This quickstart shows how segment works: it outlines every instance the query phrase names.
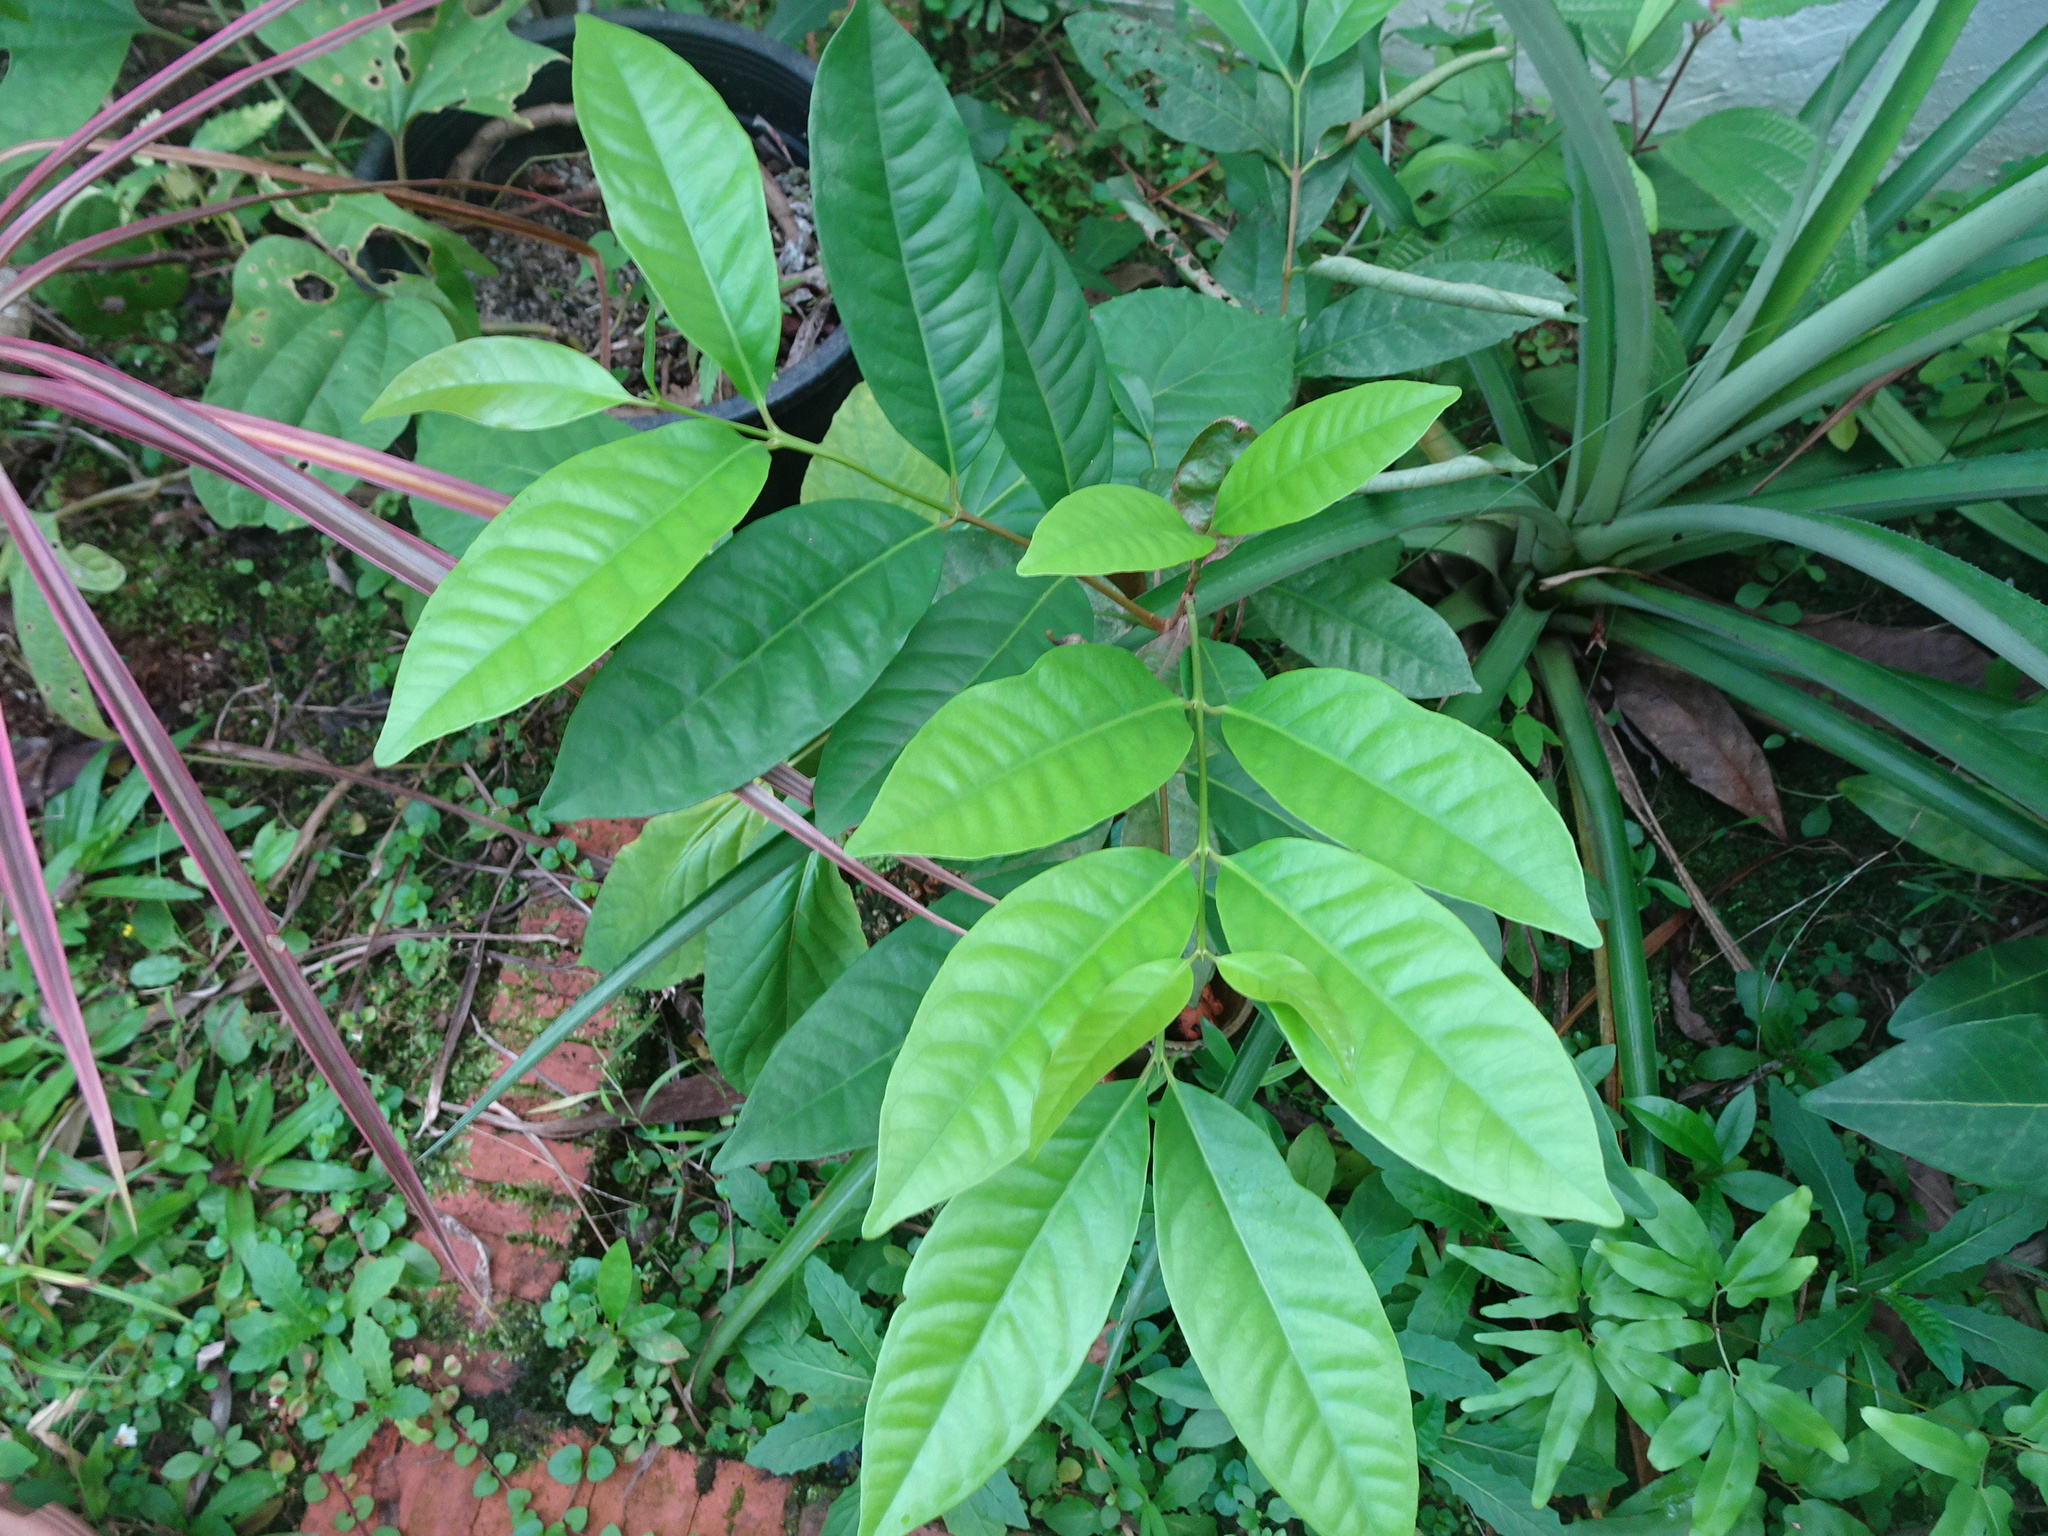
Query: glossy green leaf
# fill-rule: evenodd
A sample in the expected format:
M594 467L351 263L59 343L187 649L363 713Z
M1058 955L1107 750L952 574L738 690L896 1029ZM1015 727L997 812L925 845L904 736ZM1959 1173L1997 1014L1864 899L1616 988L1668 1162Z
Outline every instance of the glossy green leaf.
M604 369L582 353L556 343L516 336L487 336L459 342L413 362L395 377L364 413L365 421L429 410L456 415L484 426L517 430L538 430L561 425L635 399Z
M917 853L941 857L974 858L1027 851L1071 837L1124 809L1159 785L1178 765L1193 741L1182 700L1158 683L1131 653L1099 643L1054 647L1021 676L975 686L942 705L904 749L848 848L854 854Z
M980 174L998 260L998 292L1004 315L1004 371L999 418L1001 436L1046 503L1107 477L1112 464L1111 405L1107 362L1071 263L1027 205L994 172L984 167Z
M1519 1211L1610 1226L1622 1219L1605 1180L1595 1125L1571 1064L1548 1024L1490 960L1461 920L1405 880L1364 858L1333 846L1285 838L1223 860L1215 897L1231 949L1287 954L1309 969L1355 1036L1359 1075L1350 1078L1315 1037L1289 1030L1290 1043L1312 1076L1368 1131L1409 1162L1458 1189Z
M854 961L783 1035L769 1054L713 1167L719 1174L764 1161L821 1159L876 1144L881 1104L889 1073L923 996L957 937L933 924L915 921L901 924ZM963 897L955 906L940 905L954 921L970 920L981 905Z
M1362 287L1319 310L1302 328L1298 367L1308 377L1380 378L1411 373L1490 346L1543 323L1536 317L1487 311ZM1571 289L1546 271L1514 262L1437 260L1419 263L1414 272L1446 282L1475 284L1567 303L1575 298Z
M666 598L753 503L768 475L768 451L721 422L695 419L634 436L581 454L535 481L486 527L428 599L406 648L376 751L380 764L400 761L421 743L507 712L568 680L600 657Z
M1315 666L1360 672L1379 679L1411 698L1434 698L1477 690L1467 658L1455 631L1426 604L1384 577L1385 566L1373 551L1363 551L1312 567L1263 589L1253 597L1248 613Z
M646 279L674 324L731 378L739 393L758 404L765 399L781 338L781 306L774 249L767 222L760 164L749 138L715 88L661 40L592 16L580 16L572 62L577 120L604 196L611 229Z
M1032 533L1031 545L1016 568L1021 575L1099 575L1131 571L1153 571L1198 560L1215 548L1215 538L1191 529L1177 508L1154 493L1131 486L1104 484L1090 486L1063 497L1049 509Z
M1884 1145L1975 1183L1996 1187L2038 1187L2048 1179L2048 1016L2027 1015L2006 1019L1952 1025L1886 1051L1855 1071L1806 1095L1807 1107Z
M1796 1289L1811 1273L1819 1261L1812 1254L1793 1259L1792 1250L1810 1223L1812 1192L1803 1186L1776 1202L1740 1236L1725 1261L1719 1278L1731 1305L1741 1307L1763 1297L1782 1295Z
M1353 493L1410 448L1460 392L1452 387L1386 380L1325 396L1288 414L1258 438L1234 463L1218 494L1213 527L1218 534L1241 535L1300 521Z
M1842 794L1881 828L1938 859L1959 868L2008 880L2048 879L2048 872L2012 856L2003 848L1936 809L1924 805L1893 784L1874 775L1855 775L1837 782Z
M406 425L400 417L364 422L363 413L391 379L411 363L454 343L450 322L437 306L407 292L366 291L335 260L307 241L268 235L251 244L234 267L233 300L204 396L207 403L242 410L377 449L389 447ZM228 526L263 524L282 530L300 527L299 519L252 492L202 470L193 471L193 487L215 522ZM354 477L316 468L310 473L339 490L354 484Z
M814 793L818 824L836 833L864 817L902 748L946 701L978 683L1016 676L1053 647L1053 638L1092 630L1092 616L1086 593L1076 582L1057 579L1028 580L1006 569L988 573L943 595L917 623L899 651L861 700L834 726L820 762Z
M487 428L455 416L431 412L416 420L414 459L423 466L464 477L508 496L516 496L540 476L578 454L633 435L635 429L608 415L589 416L561 426L531 431ZM415 496L410 499L410 511L422 538L459 557L489 524L487 520L453 510Z
M867 950L851 888L832 864L815 854L779 876L718 920L706 934L706 962L703 998L704 1036L724 1077L744 1094L751 1086L776 1043L846 969Z
M1200 895L1186 865L1146 848L1118 848L1077 857L1022 885L957 943L925 996L893 1070L884 1101L875 1196L863 1229L872 1236L978 1182L1028 1150L1040 1086L1062 1042L1106 987L1141 964L1182 956L1193 927Z
M1411 703L1383 683L1356 673L1315 669L1282 674L1223 708L1223 733L1237 759L1283 808L1332 837L1422 884L1594 947L1599 943L1570 835L1528 775L1506 750L1460 723Z
M1914 1039L1950 1025L2027 1014L2048 1014L2048 938L2032 938L1991 945L1951 965L1905 996L1887 1023L1888 1032L1900 1039Z
M1141 964L1106 985L1063 1037L1056 1057L1048 1064L1033 1107L1032 1152L1060 1127L1085 1094L1132 1054L1157 1035L1188 1005L1194 992L1191 961L1178 957L1165 957Z
M1116 479L1135 483L1147 469L1173 469L1200 431L1221 417L1238 417L1260 431L1271 426L1286 408L1294 390L1294 331L1283 322L1187 289L1145 289L1110 300L1091 311L1114 375L1143 386L1150 409L1142 429L1119 412L1114 426Z
M1347 1026L1341 1009L1323 987L1313 971L1290 955L1273 951L1243 950L1216 957L1218 969L1234 989L1283 1016L1290 1034L1312 1033L1345 1081L1352 1081L1356 1076L1358 1034Z
M595 815L647 815L699 802L755 777L816 736L869 688L931 601L942 556L933 525L899 508L863 501L810 502L750 523L703 561L620 645L587 689L568 725L543 807L555 821Z
M1270 69L1285 74L1293 69L1298 17L1294 0L1211 0L1202 11L1241 51Z
M820 60L811 106L812 179L822 255L839 313L877 400L901 434L949 475L960 474L995 430L1003 381L1003 316L989 219L964 126L931 59L877 0L858 0Z
M1306 0L1301 19L1301 51L1304 63L1311 68L1331 61L1353 46L1392 12L1396 0Z
M727 794L698 805L649 819L636 838L616 854L588 921L580 963L601 974L612 970L737 865L764 825L763 817ZM672 986L704 970L704 942L701 934L679 946L633 984L649 991Z
M860 1536L898 1536L966 1500L1011 1456L1073 1378L1103 1326L1133 1240L1142 1204L1147 1147L1145 1101L1133 1082L1096 1087L1035 1156L1017 1161L948 1204L920 1245L904 1282L904 1301L890 1320L868 1405L863 1443Z
M1307 1526L1324 1536L1408 1536L1414 1528L1418 1473L1406 1378L1399 1351L1356 1249L1326 1204L1296 1184L1264 1131L1226 1104L1198 1090L1175 1083L1160 1106L1156 1140L1155 1194L1160 1262L1174 1311L1205 1382L1260 1469Z
M947 475L914 447L890 424L868 383L857 384L835 413L821 445L832 457L821 455L811 458L804 474L801 499L806 502L850 497L884 501L927 516L949 505Z

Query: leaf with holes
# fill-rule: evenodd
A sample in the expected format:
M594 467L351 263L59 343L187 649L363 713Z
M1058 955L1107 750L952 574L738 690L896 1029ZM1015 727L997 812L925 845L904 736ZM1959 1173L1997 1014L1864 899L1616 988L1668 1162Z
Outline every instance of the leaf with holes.
M713 553L618 646L571 716L543 806L550 818L647 815L699 802L757 776L823 731L870 687L931 601L942 560L936 528L911 513L876 502L828 501L802 504L749 524Z
M606 370L584 354L557 343L514 336L489 336L463 341L416 361L391 381L364 414L366 421L430 410L455 415L487 427L530 431L555 427L635 400Z
M1499 746L1460 723L1411 703L1378 680L1349 672L1315 669L1282 674L1223 708L1223 734L1239 762L1284 809L1344 844L1433 889L1596 947L1599 942L1569 832L1528 774Z
M760 161L746 132L716 90L684 59L657 39L592 16L579 16L572 64L577 115L613 232L648 282L675 326L727 375L742 396L759 404L766 398L781 338L781 308L774 246L768 227Z
M1307 1525L1324 1536L1408 1536L1414 1525L1417 1490L1416 1454L1406 1377L1398 1347L1355 1247L1327 1205L1295 1182L1265 1132L1221 1100L1176 1083L1161 1102L1157 1129L1155 1195L1160 1265L1175 1313L1209 1390L1265 1476Z
M271 235L254 242L235 265L234 299L203 399L210 404L243 410L375 449L388 448L407 424L401 416L365 422L362 415L391 379L415 361L452 344L455 338L445 314L432 303L405 293L366 292L353 277L317 247L297 239ZM192 485L214 521L229 526L264 524L284 531L301 526L296 516L204 470L193 471ZM340 490L354 483L353 476L315 468L311 474Z
M693 420L642 433L582 454L539 478L492 520L428 599L404 652L376 751L379 764L397 763L421 743L504 714L568 680L600 657L663 601L743 515L760 491L769 469L768 451L721 422Z
M1353 492L1412 447L1461 392L1453 387L1387 380L1355 387L1311 402L1284 416L1236 459L1219 490L1212 527L1219 534L1242 535L1301 521Z
M925 996L891 1075L883 1106L875 1194L863 1229L872 1236L984 1179L1026 1151L1031 1144L1034 1108L1047 1072L1069 1033L1106 987L1141 964L1181 958L1194 925L1200 894L1185 864L1151 850L1121 847L1075 858L1022 885L957 943Z
M1193 741L1182 700L1157 682L1135 656L1106 644L1056 646L1020 677L977 685L944 704L914 736L888 775L869 814L846 847L855 854L918 853L941 857L972 858L1027 851L1071 837L1122 810L1157 787L1178 766Z
M1310 972L1355 1040L1355 1059L1372 1067L1352 1078L1314 1034L1291 1028L1288 1039L1307 1070L1360 1125L1407 1161L1460 1190L1519 1211L1610 1226L1621 1219L1607 1186L1594 1121L1571 1064L1550 1026L1492 962L1460 919L1404 879L1346 849L1283 838L1223 860L1215 894L1232 951L1270 951L1291 957Z
M1132 1083L1095 1087L1040 1150L952 1200L927 1233L904 1280L904 1301L890 1320L867 1409L863 1444L861 1536L899 1536L967 1499L1010 1457L1071 1381L1100 1331L1124 1269L1144 1199L1147 1129L1144 1097Z
M1005 568L985 574L943 595L917 622L901 648L865 695L834 726L820 761L814 793L818 825L835 834L863 819L906 743L949 700L975 685L1018 675L1054 647L1056 638L1092 632L1093 619L1087 593L1078 583L1063 579L1026 579Z

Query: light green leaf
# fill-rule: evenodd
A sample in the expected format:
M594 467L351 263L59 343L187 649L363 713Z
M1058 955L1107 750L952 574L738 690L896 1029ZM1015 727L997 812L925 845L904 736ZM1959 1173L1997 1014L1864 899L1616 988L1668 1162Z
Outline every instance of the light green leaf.
M1005 362L999 419L1000 435L1047 503L1109 475L1112 452L1109 374L1100 339L1070 262L1026 204L986 166L980 173L999 264L998 294L1004 311Z
M403 368L455 341L443 311L418 296L366 292L347 271L308 241L268 235L250 245L237 263L233 278L234 305L222 329L219 351L204 396L207 403L247 411L378 450L388 447L405 427L403 418L361 419L371 402ZM195 469L192 486L215 521L228 526L263 524L282 530L301 526L298 519L255 493ZM313 475L340 490L354 484L353 476L315 468Z
M814 854L770 882L718 920L707 933L703 1010L705 1039L724 1077L744 1094L750 1088L773 1047L837 977L865 952L866 943L850 887L833 864Z
M966 130L931 59L877 0L859 0L827 46L818 70L811 110L812 177L821 250L839 312L875 397L899 432L950 476L960 474L995 430L1003 378L1003 319L990 224Z
M1284 74L1291 73L1298 26L1295 0L1206 0L1201 9L1237 48L1269 69Z
M1962 1434L1923 1415L1903 1414L1866 1406L1860 1412L1865 1423L1902 1455L1937 1474L1973 1483L1977 1482L1989 1447L1983 1435L1974 1431Z
M940 857L974 858L1027 851L1071 837L1123 809L1156 787L1177 767L1193 741L1182 700L1158 683L1134 655L1106 644L1075 644L1052 648L1024 676L976 685L944 704L910 741L882 786L871 812L846 847L855 854L920 853Z
M869 1402L863 1443L861 1536L898 1536L966 1499L1011 1456L1072 1380L1101 1329L1126 1263L1142 1204L1147 1145L1144 1097L1131 1082L1096 1087L1042 1149L955 1198L932 1224L904 1280L904 1301L891 1319Z
M563 426L535 431L515 431L483 427L456 416L430 413L417 419L415 458L421 465L467 478L508 496L516 496L543 474L581 452L631 436L636 429L607 415L591 416ZM489 523L485 519L448 509L415 496L410 499L410 510L422 536L447 552L460 556Z
M1889 782L1873 775L1854 775L1838 782L1838 788L1855 806L1885 830L1938 859L1959 868L2004 879L2037 880L2048 876L2047 872L2015 858L2004 849L1938 810L1923 805Z
M719 94L692 66L657 39L592 16L579 16L572 64L577 120L604 196L610 226L679 330L727 374L740 394L758 404L766 398L781 337L781 305L774 249L767 222L760 164L752 143Z
M1330 62L1353 46L1392 12L1396 0L1306 0L1301 20L1301 49L1304 63L1310 68Z
M1773 1204L1737 1241L1722 1267L1720 1278L1731 1305L1742 1307L1759 1298L1785 1294L1798 1287L1819 1262L1812 1254L1793 1260L1791 1251L1810 1223L1812 1192L1803 1186Z
M1215 548L1216 539L1191 529L1177 508L1158 495L1132 486L1105 484L1085 487L1056 501L1034 529L1030 546L1016 568L1021 575L1100 575L1120 572L1157 570L1198 560Z
M665 599L753 503L767 477L769 453L722 422L692 420L647 432L581 454L535 481L487 526L427 601L401 662L376 755L382 765L401 760L421 743L507 712L568 680L606 652Z
M818 767L814 795L818 824L836 834L864 818L903 747L945 702L978 683L1016 676L1053 647L1053 637L1091 633L1093 621L1087 593L1078 583L1063 579L1025 579L1006 569L985 574L945 594L920 618L900 650L864 696L833 727Z
M1400 877L1345 849L1284 838L1222 860L1215 897L1232 950L1279 951L1307 966L1355 1034L1357 1059L1372 1069L1351 1081L1315 1037L1289 1030L1290 1043L1312 1076L1368 1131L1416 1167L1482 1199L1534 1214L1611 1226L1621 1220L1604 1176L1596 1128L1573 1069L1551 1028L1490 960L1460 919Z
M1249 614L1316 666L1360 672L1380 679L1410 698L1433 698L1477 690L1466 655L1455 631L1419 599L1385 578L1383 561L1369 550L1310 567L1261 590L1252 599Z
M616 854L588 920L580 964L603 975L613 969L738 864L765 822L758 814L727 794L698 805L649 819L636 838ZM634 984L642 990L656 990L677 984L704 969L704 940L701 934L679 946Z
M1325 396L1288 414L1258 438L1233 464L1219 491L1212 527L1219 534L1242 535L1301 521L1354 492L1410 448L1460 392L1452 387L1386 380Z
M1201 430L1224 416L1240 418L1259 431L1270 427L1286 408L1294 389L1294 328L1284 322L1187 289L1145 289L1110 300L1091 311L1108 360L1127 390L1141 384L1150 407L1142 436L1120 412L1114 427L1116 479L1136 483L1145 470L1174 468Z
M9 587L17 643L42 701L53 714L83 735L101 740L113 740L114 732L101 716L88 681L26 565L10 551Z
M1048 1065L1032 1110L1032 1154L1055 1132L1091 1087L1158 1033L1187 1006L1194 989L1191 961L1178 957L1164 957L1138 965L1103 988L1067 1032L1056 1056Z
M1414 1527L1417 1487L1415 1448L1402 1358L1355 1248L1326 1204L1296 1184L1266 1134L1221 1100L1174 1083L1158 1111L1155 1181L1160 1263L1175 1312L1210 1391L1263 1473L1307 1525L1324 1536L1408 1536Z
M837 410L821 444L833 457L813 456L805 470L801 499L805 502L847 497L855 497L888 502L928 517L949 503L946 473L913 446L888 421L867 382L858 383Z
M297 66L297 72L352 112L392 134L419 115L455 106L490 116L510 117L537 70L559 57L551 50L510 35L506 27L521 9L518 0L502 0L481 10L465 5L436 7L425 27L376 27ZM375 13L379 0L304 0L258 29L258 36L274 51L286 51L352 19Z
M1289 955L1273 951L1243 950L1216 957L1219 970L1238 992L1273 1009L1277 1015L1284 1009L1289 1015L1287 1022L1296 1033L1306 1030L1319 1041L1346 1082L1355 1077L1358 1036L1347 1027L1340 1008L1322 986L1313 971Z
M1120 847L1075 858L1022 885L957 943L925 996L891 1075L883 1106L875 1195L863 1230L872 1236L974 1184L1024 1153L1030 1145L1033 1113L1047 1070L1068 1034L1107 986L1139 965L1182 956L1193 927L1200 895L1186 865L1149 849Z
M1326 834L1429 887L1595 947L1599 943L1570 835L1528 775L1503 748L1456 721L1410 703L1385 684L1357 673L1315 669L1282 674L1222 709L1224 737L1241 765L1287 810Z
M412 363L390 382L364 414L365 421L432 410L456 415L488 427L530 431L557 426L634 400L609 373L584 354L557 343L514 336L488 336L459 342Z
M751 522L715 551L616 648L570 718L542 808L556 821L595 815L648 815L697 803L752 779L815 737L868 689L929 604L939 576L941 551L932 525L901 509L871 501L812 502Z
M880 1346L876 1315L860 1300L855 1288L820 1258L810 1258L804 1265L805 1292L813 1313L826 1335L870 1376L877 1365Z
M1806 1106L1888 1147L1976 1183L1994 1187L2037 1188L2048 1181L2048 1017L2031 1015L1949 1026L1887 1051L1853 1072L1806 1095Z

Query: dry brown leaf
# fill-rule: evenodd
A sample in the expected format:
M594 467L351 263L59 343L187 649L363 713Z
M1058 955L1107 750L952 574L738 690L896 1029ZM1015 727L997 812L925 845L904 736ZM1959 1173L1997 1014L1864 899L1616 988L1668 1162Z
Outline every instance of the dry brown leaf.
M1788 836L1775 784L1761 749L1726 697L1710 685L1690 675L1636 661L1616 660L1612 673L1617 703L1628 720L1695 786L1734 809L1761 822L1781 840Z
M1668 986L1674 1024L1687 1039L1704 1046L1720 1046L1724 1042L1692 1004L1686 979L1675 966L1669 973Z
M1990 654L1968 637L1952 630L1873 625L1850 619L1834 618L1803 622L1797 630L1868 661L1968 687L1982 687Z

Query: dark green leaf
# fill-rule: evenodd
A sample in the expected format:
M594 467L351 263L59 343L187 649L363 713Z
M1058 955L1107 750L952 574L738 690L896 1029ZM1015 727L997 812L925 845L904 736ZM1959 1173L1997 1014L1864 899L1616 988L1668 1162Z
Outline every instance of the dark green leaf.
M1868 1223L1863 1194L1855 1179L1854 1169L1842 1149L1839 1135L1780 1080L1770 1081L1770 1129L1788 1169L1814 1192L1822 1215L1834 1235L1851 1276L1858 1271L1868 1243Z
M1954 1024L1983 1021L2023 1014L2048 1014L2048 938L2032 938L1991 945L1951 965L1907 995L1888 1020L1887 1030L1898 1039L1910 1040Z
M1360 551L1283 579L1255 595L1249 612L1315 666L1350 670L1377 677L1410 698L1433 698L1476 689L1465 652L1455 632L1424 603L1385 578L1385 564L1372 551Z
M861 501L810 502L752 523L705 559L682 585L625 639L588 689L569 723L543 808L557 821L593 815L648 815L697 803L755 777L821 732L873 683L929 603L939 575L941 548L932 525L897 507Z
M1325 307L1302 329L1298 367L1306 377L1379 378L1409 373L1488 347L1542 323L1539 319L1434 302L1364 287ZM1415 273L1447 282L1469 283L1570 303L1574 293L1552 275L1536 268L1509 262L1439 261L1420 263Z

